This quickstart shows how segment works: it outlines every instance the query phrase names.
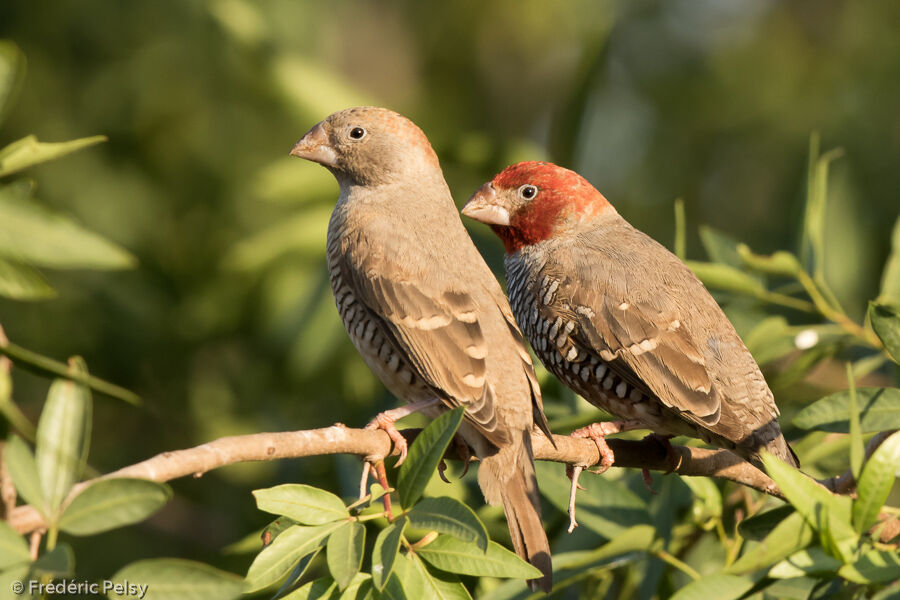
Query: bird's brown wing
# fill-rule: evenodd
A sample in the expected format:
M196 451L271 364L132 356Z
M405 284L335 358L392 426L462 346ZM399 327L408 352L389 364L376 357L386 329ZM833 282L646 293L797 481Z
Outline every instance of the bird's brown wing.
M472 297L468 293L437 283L439 289L426 291L406 279L401 266L391 264L375 255L368 255L356 266L352 260L343 259L340 267L351 282L359 300L381 318L384 331L420 377L435 391L435 395L450 407L464 406L469 420L492 443L498 446L509 443L509 432L498 422L492 387L486 379L486 357L489 350L478 319L482 317Z
M581 350L599 357L616 373L633 386L702 425L709 426L718 422L721 408L721 397L716 389L698 341L692 338L684 324L687 317L676 305L665 301L664 290L648 290L641 277L614 270L625 270L614 261L594 260L580 268L578 285L564 286L567 298L544 307L551 322L558 316L575 320L576 326L571 334L574 342Z

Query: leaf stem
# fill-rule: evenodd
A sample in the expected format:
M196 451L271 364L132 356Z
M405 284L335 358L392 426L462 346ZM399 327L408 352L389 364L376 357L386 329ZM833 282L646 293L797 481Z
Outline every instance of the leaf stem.
M702 578L700 573L687 564L665 550L660 548L655 554L658 558L680 570L696 581Z
M841 312L834 309L821 293L812 277L803 270L799 270L794 274L814 303L816 308L826 318L839 325L850 334L869 345L880 350L884 347L882 342L874 333L858 324Z

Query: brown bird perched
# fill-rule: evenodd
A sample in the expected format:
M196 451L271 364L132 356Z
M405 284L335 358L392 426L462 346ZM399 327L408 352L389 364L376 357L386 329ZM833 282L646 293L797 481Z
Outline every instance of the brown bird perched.
M472 242L461 221L436 155L423 132L405 117L383 108L361 107L336 112L312 128L294 147L290 154L322 164L337 178L341 192L327 228L327 262L336 305L350 337L367 364L393 394L409 403L407 410L385 412L372 421L389 432L404 458L407 444L392 425L394 420L417 409L432 417L449 408L465 406L467 415L458 433L480 459L478 481L488 503L503 505L515 551L545 574L535 583L548 592L552 581L548 540L540 519L540 505L530 437L535 423L550 436L542 409L541 396L528 352L502 289Z
M508 167L474 194L461 212L490 226L505 245L509 295L517 320L543 364L563 382L594 405L628 421L593 425L577 433L594 438L608 467L613 457L601 436L626 429L646 428L664 436L687 435L733 451L761 469L760 450L764 449L796 467L799 463L783 436L777 421L778 409L757 364L718 305L692 271L664 247L626 222L600 192L577 173L546 162L525 162Z

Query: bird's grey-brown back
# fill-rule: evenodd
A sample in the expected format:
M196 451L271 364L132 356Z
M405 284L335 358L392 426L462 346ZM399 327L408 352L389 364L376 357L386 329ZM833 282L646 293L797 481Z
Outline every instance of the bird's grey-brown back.
M660 433L697 435L719 446L733 448L757 462L756 448L765 447L792 463L792 459L777 422L778 409L757 364L706 288L682 262L651 238L631 226L612 209L585 224L571 235L552 237L507 256L511 302L529 339L539 338L542 322L537 314L530 320L526 315L545 300L570 307L569 312L593 317L574 319L572 337L593 341L600 356L593 357L590 371L581 370L573 376L570 362L557 368L573 387L597 385L606 388L611 413L651 422ZM630 351L615 345L620 340L629 340L632 352L643 353L648 360L655 353L671 349L666 362L686 380L691 369L699 371L696 396L668 409L640 403L654 394L651 388L669 387L662 370L656 370L657 381L644 381L628 372L622 374L621 361L606 362L618 351ZM593 336L577 330L579 326L603 321L604 308L615 318L604 319L611 327ZM668 343L654 339L653 335L671 336ZM551 355L549 364L566 362ZM678 342L699 342L686 346ZM640 415L627 412L640 409Z

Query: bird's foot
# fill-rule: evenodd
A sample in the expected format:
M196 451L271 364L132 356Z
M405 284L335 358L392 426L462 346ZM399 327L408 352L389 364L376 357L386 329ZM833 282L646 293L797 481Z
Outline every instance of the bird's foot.
M433 406L441 402L437 399L431 399L420 401L412 402L406 405L377 414L364 428L372 430L381 429L388 434L393 443L394 451L398 452L400 456L399 460L396 462L395 467L399 467L405 460L407 455L408 447L406 440L394 425L395 422L413 413L418 412L425 408Z
M464 462L464 467L462 472L458 478L462 479L468 471L473 458L471 451L468 445L459 435L455 435L452 439L455 451L457 457ZM447 466L444 458L442 458L438 466L438 473L441 479L446 483L452 483L446 476L445 473Z
M574 431L570 435L574 437L588 438L594 441L597 446L600 458L599 467L590 471L596 474L601 474L613 465L615 458L612 450L605 441L605 435L641 428L641 424L637 421L631 420L594 423ZM581 473L587 465L568 465L566 472L571 481L568 511L570 520L568 531L570 534L578 525L575 515L575 503L576 491L584 488L578 484L578 479Z
M366 496L366 488L370 474L374 474L376 479L383 489L385 493L381 497L385 511L385 515L389 522L393 520L389 489L390 489L387 477L383 459L372 460L365 459L360 484L360 501Z
M651 440L655 441L662 446L666 453L666 461L668 465L668 470L663 474L668 474L673 472L677 466L678 460L678 456L672 447L670 440L674 436L654 433L652 433L644 437L644 440ZM645 468L642 471L642 478L645 486L652 495L657 493L652 487L652 476L649 470Z

